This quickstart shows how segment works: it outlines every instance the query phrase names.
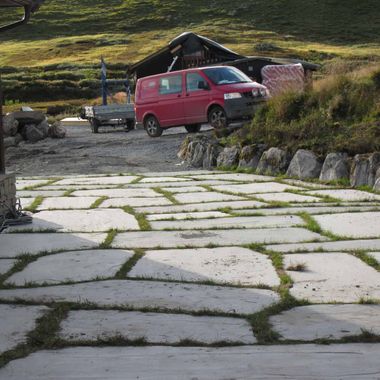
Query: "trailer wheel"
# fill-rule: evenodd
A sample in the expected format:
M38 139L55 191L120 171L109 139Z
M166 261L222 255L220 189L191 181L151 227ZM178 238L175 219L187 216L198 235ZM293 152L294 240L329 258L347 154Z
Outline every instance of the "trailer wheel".
M149 115L144 121L144 128L146 129L147 133L150 137L159 137L162 135L163 131L156 117L152 115Z
M201 124L192 124L190 125L186 125L185 128L188 133L198 133L201 129Z
M100 122L96 119L92 119L94 118L90 119L90 123L92 132L94 133L98 133L99 128L100 124Z

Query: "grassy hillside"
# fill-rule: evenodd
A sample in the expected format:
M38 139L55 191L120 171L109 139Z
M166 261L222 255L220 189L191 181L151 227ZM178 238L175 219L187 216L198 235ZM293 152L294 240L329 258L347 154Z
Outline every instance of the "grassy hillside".
M163 46L179 33L190 30L214 39L239 53L250 55L268 55L298 57L318 62L325 62L339 57L348 60L380 60L380 5L378 0L357 1L325 0L246 0L239 5L229 0L82 0L46 0L45 4L28 25L2 35L0 39L0 66L6 66L4 78L6 89L13 89L12 94L8 91L8 99L43 101L56 96L68 99L93 97L97 90L95 79L99 76L97 66L101 54L110 62L117 64L114 75L119 76L127 64L135 62ZM0 23L4 23L10 16L1 12ZM60 90L64 87L70 89L64 93Z

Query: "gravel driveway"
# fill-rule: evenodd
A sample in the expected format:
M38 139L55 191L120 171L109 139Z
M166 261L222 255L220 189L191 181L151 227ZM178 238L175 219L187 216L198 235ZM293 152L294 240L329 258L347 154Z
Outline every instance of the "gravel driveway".
M189 169L186 164L182 164L177 155L180 146L187 134L184 128L176 128L168 130L159 138L154 139L149 137L144 130L136 130L126 133L122 128L102 127L99 134L92 134L88 126L68 126L66 139L48 139L35 143L22 143L17 147L8 149L6 153L7 159L7 170L23 176L43 175L88 174L100 173L137 172L181 171Z

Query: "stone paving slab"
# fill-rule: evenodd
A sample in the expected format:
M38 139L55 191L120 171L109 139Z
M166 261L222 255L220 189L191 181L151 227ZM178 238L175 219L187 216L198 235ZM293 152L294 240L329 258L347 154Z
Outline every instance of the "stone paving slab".
M156 192L152 189L95 189L91 190L77 190L70 195L79 197L94 196L101 197L105 196L111 198L126 198L130 197L132 198L141 197L145 197L149 198L154 197L162 197L162 195Z
M223 228L271 228L290 227L304 224L304 221L300 217L292 215L285 215L283 216L258 216L217 218L217 219L190 220L180 221L155 221L151 223L151 227L155 230L173 229L174 230L195 230L200 229Z
M248 184L226 185L222 185L212 186L213 189L217 191L227 191L231 193L238 194L250 194L265 193L269 193L282 192L286 190L304 190L301 188L289 185L277 183L278 182L267 182L265 183L252 183Z
M107 237L107 233L62 233L58 234L54 233L19 233L17 234L0 234L0 258L14 258L23 254L28 254L35 255L44 252L51 252L63 250L76 250L97 248Z
M163 188L164 191L170 192L174 194L179 193L186 193L201 192L205 192L208 190L203 187L199 186L188 186L186 187L171 187Z
M128 340L136 340L144 338L147 343L158 344L177 344L185 340L200 342L207 344L226 343L254 344L256 341L249 323L244 319L217 317L196 316L175 314L147 313L95 310L97 311L71 311L66 319L62 322L59 337L69 342L94 341L122 337Z
M294 340L311 341L317 339L340 339L347 336L361 335L363 331L368 331L374 334L380 335L380 305L351 305L315 305L299 307L286 311L278 315L270 317L270 321L275 331L282 335L284 339Z
M103 184L96 185L88 184L84 184L82 185L54 185L44 186L42 191L56 191L79 190L110 189L116 189L122 187L126 187L126 185L101 185Z
M261 200L265 202L284 202L291 203L289 202L296 203L315 203L320 202L323 200L321 198L291 193L261 193L263 194L258 194L257 197Z
M171 182L183 182L192 180L189 178L173 177L169 177L161 176L159 177L148 177L144 178L139 182L142 183L152 183Z
M101 278L113 277L121 267L125 263L134 255L134 252L122 250L88 250L80 251L66 252L39 258L38 260L30 264L23 270L14 274L6 280L6 284L12 284L18 286L22 286L28 283L44 284L58 284L64 282L77 282L93 280Z
M30 306L8 305L1 304L0 307L0 354L12 349L18 345L26 342L28 333L35 329L37 319L43 316L44 313L50 309L44 306ZM7 377L3 377L0 370L0 378L5 379Z
M0 259L0 275L4 274L10 270L15 264L16 262L16 260L8 259Z
M254 243L267 244L283 242L293 242L312 241L316 239L322 241L327 239L320 235L301 228L279 228L269 229L217 230L189 231L162 231L158 234L157 231L147 231L119 233L115 238L112 244L112 248L155 248L159 247L166 248L199 247L205 247L211 244L217 246L224 246L241 245Z
M346 344L344 345L294 345L214 348L183 347L80 347L36 352L23 359L15 360L0 370L0 378L10 380L56 380L60 379L113 380L131 379L148 380L225 380L229 379L244 380L282 379L303 380L337 379L354 380L378 380L380 369L379 358L380 344Z
M290 291L293 296L299 299L306 299L315 303L328 303L332 302L351 303L359 302L362 299L380 299L380 273L357 258L349 254L343 253L311 253L307 254L299 254L285 255L284 260L284 265L285 269L298 264L302 264L306 266L305 271L286 271L294 281L294 284Z
M20 203L22 208L24 209L30 207L33 203L35 199L36 198L20 198Z
M363 191L351 189L334 189L330 190L322 190L310 191L306 193L308 194L324 196L328 196L344 201L380 201L380 195L375 194Z
M379 264L380 264L380 252L372 252L370 253L369 254L369 255L376 259Z
M305 243L283 244L273 245L269 245L265 247L270 250L282 253L301 252L306 252L319 251L319 250L336 252L343 251L368 250L369 251L380 250L380 239L370 239L366 240L350 240L327 242Z
M166 213L189 212L197 212L217 210L219 209L228 208L235 210L236 209L243 209L248 207L253 208L257 208L262 207L267 205L265 203L251 200L247 200L243 201L232 201L204 203L197 203L185 205L175 205L163 207L148 207L136 208L135 211L140 213L159 214Z
M0 299L10 301L17 299L31 301L38 303L63 302L72 302L84 304L93 303L99 306L112 306L142 308L160 308L166 310L203 311L218 312L232 314L252 314L279 301L278 294L270 290L247 288L234 288L219 286L158 282L154 281L111 280L105 281L88 282L79 284L53 286L49 287L0 290Z
M22 191L17 191L17 197L26 198L34 198L38 196L47 197L61 197L65 194L65 190L49 190L35 189L37 190L33 190L29 191L30 190Z
M111 229L126 230L139 230L139 226L134 216L127 213L122 210L116 209L97 209L93 210L75 210L53 211L42 211L33 215L33 223L20 226L11 227L4 231L7 233L18 232L32 232L47 231L70 232L105 232Z
M175 219L175 220L198 219L221 218L229 216L229 214L217 211L210 211L208 212L192 212L184 213L154 214L148 215L146 216L147 220L151 221L166 220L170 220Z
M128 274L129 277L146 278L195 282L210 281L227 284L256 286L260 285L264 285L272 287L280 285L280 280L268 256L253 251L249 249L238 247L222 247L224 248L201 249L167 250L148 251L144 257L138 261L138 262Z
M130 197L132 198L111 198L104 201L99 207L100 208L120 207L129 206L134 207L155 206L172 205L171 201L164 197L142 198L136 198Z
M188 180L190 181L182 182L174 181L170 182L150 183L141 183L131 184L126 187L131 188L151 188L158 187L163 188L176 187L180 187L184 188L189 187L205 185L209 186L212 185L216 185L231 184L232 182L233 181L213 180Z
M48 179L17 179L16 182L16 186L17 190L23 190L29 187L37 186L41 186L50 182Z
M41 204L36 210L53 210L74 209L89 209L92 204L100 198L97 197L56 197L52 198L45 198Z
M337 214L321 215L315 216L315 220L319 223L322 229L329 231L339 236L345 236L353 238L375 238L380 237L380 212L363 212L361 213L349 213Z
M178 202L186 204L189 203L202 203L209 202L228 201L232 201L245 200L245 198L238 196L213 192L199 192L197 193L189 193L175 194L174 197Z
M196 175L190 175L191 178L199 180L227 180L247 182L265 182L274 180L276 178L269 176L265 176L252 174L240 173L214 173L216 174Z
M335 188L333 187L335 186L322 184L320 183L308 182L300 180L292 179L282 179L281 182L284 183L292 185L297 186L308 188L327 189Z
M54 184L57 185L65 185L63 186L72 185L116 185L129 184L139 177L133 176L104 176L102 177L79 177L67 178L59 181Z
M304 212L314 215L320 214L356 212L375 211L380 211L380 208L375 208L372 206L365 207L365 206L355 206L351 207L349 206L329 206L317 207L319 206L306 207L304 206L300 207L295 206L295 207L274 208L264 209L266 208L256 209L244 209L236 211L238 213L244 215L253 215L258 214L270 216L271 215L282 215L291 214L295 215L299 213Z

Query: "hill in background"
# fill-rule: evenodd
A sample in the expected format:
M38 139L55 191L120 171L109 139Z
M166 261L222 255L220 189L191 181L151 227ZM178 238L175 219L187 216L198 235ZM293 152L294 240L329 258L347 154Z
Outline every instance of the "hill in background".
M7 90L8 103L13 100L28 101L37 101L90 98L98 95L98 64L101 54L112 64L110 74L114 77L123 77L126 66L139 60L167 44L172 38L184 31L192 31L216 40L241 54L283 56L301 58L321 63L339 58L352 61L380 60L380 5L378 0L356 1L325 0L321 1L311 0L246 0L237 5L229 0L193 1L177 0L47 0L28 25L4 34L0 41L0 64L6 89L12 89L12 94ZM0 23L5 23L8 17L3 13L0 17Z

